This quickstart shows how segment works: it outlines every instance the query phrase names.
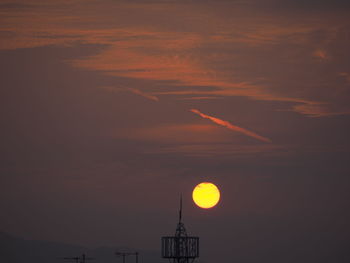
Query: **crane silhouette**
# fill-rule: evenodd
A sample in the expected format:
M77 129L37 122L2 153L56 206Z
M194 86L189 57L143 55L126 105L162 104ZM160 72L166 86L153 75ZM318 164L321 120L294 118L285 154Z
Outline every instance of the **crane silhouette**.
M74 257L66 257L60 258L67 261L75 261L77 263L86 263L86 260L94 260L95 258L88 257L87 258L85 254L82 254L82 256Z
M127 262L126 261L126 257L131 255L135 255L136 261L136 263L138 263L138 257L139 253L137 252L116 252L115 255L120 257L121 255L123 258L123 263Z

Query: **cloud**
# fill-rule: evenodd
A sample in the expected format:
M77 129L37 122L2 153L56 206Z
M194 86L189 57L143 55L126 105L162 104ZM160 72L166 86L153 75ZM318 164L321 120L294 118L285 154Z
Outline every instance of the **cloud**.
M197 114L203 118L204 118L208 119L217 124L225 127L229 129L246 135L254 138L261 141L266 142L271 142L271 140L265 137L259 135L255 133L240 127L234 125L227 121L222 120L205 114L196 109L191 109L190 111L196 114Z
M177 123L179 124L152 125L154 126L131 128L125 129L119 128L114 131L113 132L112 136L116 138L128 139L140 141L152 142L156 145L157 143L161 145L169 147L175 147L179 145L183 145L198 144L196 145L217 143L220 144L225 144L232 141L231 137L228 131L222 129L216 125L208 124ZM160 150L157 146L156 152Z
M337 110L328 109L329 105L320 103L306 103L293 106L292 112L293 111L302 114L309 117L325 117L329 116L346 115L350 114L350 110L343 110L335 111Z
M316 50L312 53L313 57L318 58L322 60L328 59L329 57L326 51L322 49L318 49Z
M271 144L247 145L239 145L226 142L227 143L208 143L194 144L190 142L186 144L170 145L158 149L154 149L153 152L156 153L167 154L180 153L186 156L205 158L207 157L212 158L219 155L221 159L244 159L257 154L264 154L264 156L269 156L273 157L278 156L284 156L292 153L284 146L280 146Z
M155 96L144 92L135 88L131 88L127 89L129 90L133 93L137 95L139 95L145 98L155 101L159 101L159 98Z
M338 73L338 75L344 78L345 78L345 79L349 84L350 82L350 74L346 72L342 72Z
M154 101L158 100L158 95L167 96L177 99L203 101L219 97L225 98L243 96L255 100L284 102L292 111L309 116L306 110L314 102L325 102L333 105L332 110L320 116L349 111L340 107L337 101L349 96L346 90L341 93L333 93L333 85L325 85L333 80L330 73L347 71L348 51L348 20L346 15L342 13L325 12L322 16L318 14L300 15L300 19L296 20L290 15L265 16L264 12L257 12L253 17L249 11L237 3L249 2L258 8L269 4L277 8L277 4L285 6L314 6L316 2L267 0L264 4L257 0L233 1L138 0L133 3L129 1L102 1L90 0L88 6L80 0L68 0L52 3L39 0L34 0L34 8L24 8L27 2L20 0L13 4L0 4L0 14L3 19L0 31L0 50L8 50L48 46L61 47L70 47L82 45L93 45L96 52L86 56L77 56L64 62L72 66L131 80L147 81L148 85L141 89L133 89L128 91ZM318 62L328 62L329 74L323 74L319 67L310 72L308 62L311 56ZM349 2L340 0L332 1L316 1L319 6L343 6ZM144 3L152 3L146 9ZM306 104L301 109L299 103ZM323 107L324 111L332 107ZM321 93L320 86L324 89Z
M178 100L212 100L221 99L224 97L210 96L199 96L195 97L191 97L181 98Z
M159 99L158 97L135 88L119 87L104 86L99 88L113 92L118 92L129 91L134 94L141 96L150 100L157 101L159 101Z

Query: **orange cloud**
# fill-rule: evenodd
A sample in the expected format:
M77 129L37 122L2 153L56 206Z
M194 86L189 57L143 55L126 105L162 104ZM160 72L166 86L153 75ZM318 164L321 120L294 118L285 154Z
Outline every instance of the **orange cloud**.
M172 145L153 150L154 153L160 153L164 154L171 153L179 153L183 154L187 156L195 157L199 157L203 158L208 157L220 156L220 158L228 158L243 159L249 156L263 153L265 157L267 155L272 157L275 156L287 155L291 153L287 150L286 146L281 146L270 144L246 145L242 145L227 143L211 143L191 144L190 142L185 144Z
M292 111L300 113L309 117L320 117L331 116L342 115L346 115L350 114L350 110L343 110L337 111L330 109L329 110L329 105L325 103L306 103L304 104L294 105Z
M195 97L189 97L178 99L181 100L214 100L223 98L224 97L208 96L199 96Z
M229 129L246 135L254 138L261 141L266 142L271 142L271 140L265 137L259 135L255 133L245 129L238 126L236 126L227 121L222 120L202 113L199 110L195 109L191 109L190 111L196 114L197 114L203 118L204 118L208 119L217 124L225 127Z
M137 95L139 95L145 98L155 101L159 101L159 98L155 96L144 92L135 88L129 88L129 90L133 93Z
M18 8L1 7L0 14L2 19L0 49L31 48L45 46L62 46L66 47L84 44L101 46L96 53L65 61L73 66L89 70L97 71L114 76L158 82L162 84L166 82L168 86L163 89L156 89L157 93L142 89L142 91L133 89L129 91L157 102L157 95L177 95L183 100L202 100L217 97L244 96L257 100L280 101L305 104L304 107L290 107L293 111L303 114L309 110L314 98L319 98L320 91L312 83L303 97L298 93L279 85L273 84L281 80L279 76L261 76L265 79L261 82L259 70L246 75L232 69L241 64L243 69L255 64L255 58L249 54L259 54L263 55L267 52L274 52L275 45L281 46L285 43L293 44L302 49L307 46L314 49L309 55L315 57L318 62L331 60L332 55L321 47L336 40L338 32L345 24L324 23L333 19L313 19L301 16L300 21L291 23L289 16L267 17L261 13L251 18L249 10L242 7L231 9L227 18L226 8L214 11L206 4L165 1L149 4L139 0L132 4L127 1L66 0L53 3L42 0L32 0L30 6L23 0L17 0L24 5ZM316 49L313 40L313 32L325 32L325 39ZM249 50L238 55L243 43ZM329 96L319 99L330 103ZM180 85L182 89L173 89ZM295 57L289 54L287 58Z
M344 77L347 82L350 83L350 74L346 72L341 72L337 75Z
M322 49L318 49L316 50L311 54L315 57L323 60L330 58L329 57L326 51Z
M119 92L128 91L132 92L132 93L143 97L154 101L159 101L159 99L158 97L135 88L119 87L104 86L99 88L113 92Z

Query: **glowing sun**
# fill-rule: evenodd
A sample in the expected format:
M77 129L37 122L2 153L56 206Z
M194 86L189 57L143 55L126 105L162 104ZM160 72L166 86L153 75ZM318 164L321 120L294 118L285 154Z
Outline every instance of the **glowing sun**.
M192 194L193 199L196 205L202 208L206 209L214 207L219 201L220 199L220 192L216 185L213 184L208 182L202 182L195 187Z

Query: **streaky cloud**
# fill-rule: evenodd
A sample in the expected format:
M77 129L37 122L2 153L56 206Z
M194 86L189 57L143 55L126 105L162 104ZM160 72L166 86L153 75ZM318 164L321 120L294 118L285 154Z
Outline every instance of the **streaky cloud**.
M217 124L225 127L229 129L243 134L254 138L261 141L270 143L271 141L270 139L259 135L253 132L235 125L234 125L227 121L222 120L218 118L207 115L203 113L196 109L190 109L190 111L198 115L203 118L208 119Z
M129 88L128 90L134 94L138 95L151 100L155 101L159 101L159 98L156 96L152 95L148 93L146 93L138 89L134 88Z
M155 101L159 101L159 99L158 97L153 95L149 93L147 93L135 88L131 88L120 86L120 87L102 86L104 87L99 87L105 90L107 90L113 92L125 92L125 91L133 93L133 94L141 96L147 99Z

